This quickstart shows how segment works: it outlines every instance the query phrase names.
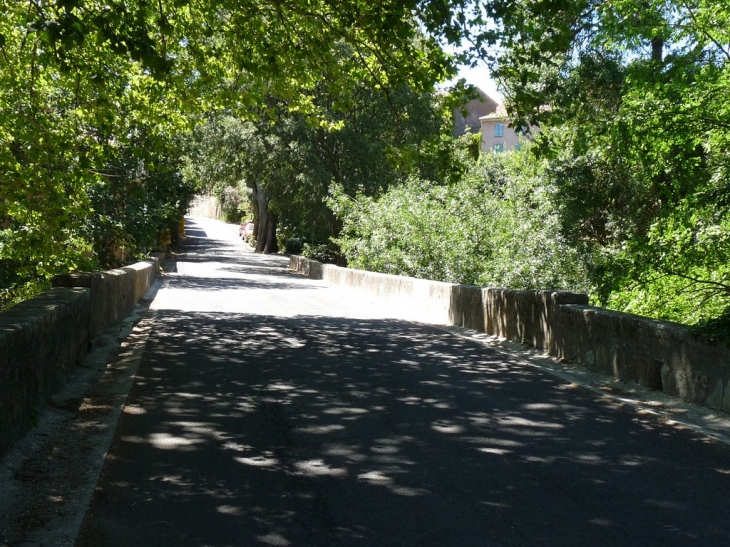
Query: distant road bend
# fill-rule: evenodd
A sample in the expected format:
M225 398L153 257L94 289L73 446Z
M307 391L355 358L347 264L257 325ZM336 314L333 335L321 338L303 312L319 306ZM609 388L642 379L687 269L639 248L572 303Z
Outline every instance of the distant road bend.
M611 401L534 368L525 367L507 353L437 327L400 320L370 302L287 272L287 258L249 253L229 224L197 218L188 220L187 239L175 273L167 276L153 303L154 325L77 543L79 547L373 546L382 547L600 546L725 547L730 543L730 447Z

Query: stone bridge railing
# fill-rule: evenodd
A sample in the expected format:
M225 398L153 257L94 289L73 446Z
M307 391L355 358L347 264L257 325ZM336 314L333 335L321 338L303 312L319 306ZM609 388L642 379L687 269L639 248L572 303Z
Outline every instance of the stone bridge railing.
M373 297L395 307L408 310L408 318L430 323L456 325L495 335L543 350L551 356L570 362L581 364L590 370L666 392L683 400L730 413L730 348L693 334L685 326L612 311L588 305L588 295L555 291L522 291L459 285L350 269L320 263L293 255L290 260L290 269L314 279L322 279L328 284L367 292Z
M129 315L154 281L161 256L122 268L100 272L69 274L53 279L54 288L0 313L0 458L30 428L50 397L63 386L75 368L86 356L90 341L105 328Z

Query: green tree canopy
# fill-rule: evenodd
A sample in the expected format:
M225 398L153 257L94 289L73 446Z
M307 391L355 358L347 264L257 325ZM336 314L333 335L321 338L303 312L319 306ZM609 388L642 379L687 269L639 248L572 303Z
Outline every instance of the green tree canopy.
M195 130L186 170L187 178L202 181L205 186L223 198L225 188L245 184L250 188L256 220L257 251L273 251L277 224L283 228L283 237L291 237L317 244L327 244L330 237L338 234L340 223L325 203L331 183L338 184L349 194L377 195L396 182L403 181L414 168L433 169L435 162L430 151L434 142L438 143L443 120L436 96L431 93L418 93L405 84L393 89L387 96L363 82L347 97L325 85L319 86L314 95L314 103L322 118L320 125L313 125L303 113L292 112L285 101L270 96L255 122L238 118L230 112L212 116Z
M632 0L559 2L523 0L499 6L500 18L492 36L502 47L494 66L503 83L514 124L540 126L537 151L552 159L551 170L561 211L563 234L584 253L601 301L622 310L686 322L703 322L730 309L730 272L728 268L730 221L728 209L730 149L730 96L727 91L730 80L730 5L702 0Z
M142 253L169 223L174 210L183 209L191 190L175 172L180 136L200 114L224 107L240 118L257 120L268 96L286 102L288 109L316 120L321 117L312 92L319 85L338 90L342 103L363 80L386 96L403 83L424 91L454 71L454 63L422 29L454 38L449 5L436 2L365 1L211 2L58 0L6 0L0 24L0 290L26 278L43 278L62 271L111 265L110 245ZM345 59L334 54L344 43L353 53ZM272 119L273 112L264 112L263 118Z

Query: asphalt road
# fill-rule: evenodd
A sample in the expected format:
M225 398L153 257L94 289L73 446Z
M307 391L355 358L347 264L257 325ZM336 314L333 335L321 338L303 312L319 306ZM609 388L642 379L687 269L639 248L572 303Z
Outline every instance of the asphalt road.
M167 277L153 304L154 325L77 543L78 547L223 546L726 546L730 541L730 447L618 403L519 362L506 353L433 326L387 317L394 312L287 272L287 259L259 256L247 251L227 224L193 218L177 273Z

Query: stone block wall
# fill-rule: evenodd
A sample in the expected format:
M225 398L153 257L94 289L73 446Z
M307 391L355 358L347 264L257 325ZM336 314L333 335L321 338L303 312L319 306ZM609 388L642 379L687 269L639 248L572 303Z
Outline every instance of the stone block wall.
M53 280L54 288L0 313L0 458L30 428L49 398L63 386L74 369L85 358L90 341L108 326L128 316L153 283L158 267L158 259L151 259L120 269L90 273L77 273L59 276Z
M482 332L486 332L486 306L487 298L486 290L481 287L468 285L451 285L450 290L450 295L449 318L448 323Z
M91 306L90 329L92 337L97 335L107 326L116 322L130 314L137 303L151 286L159 267L158 258L157 257L122 268L90 273L74 273L58 276L53 279L53 285L57 287L88 287L91 291Z
M447 283L338 267L333 265L320 265L322 272L322 279L330 285L348 288L354 288L400 310L407 318L425 322L440 323L447 323L449 319L449 307L452 285ZM317 267L311 264L290 263L291 269L302 268L311 271Z
M540 349L559 359L580 364L593 371L641 384L688 401L730 413L730 348L691 334L686 326L612 311L588 305L588 295L557 291L522 291L451 284L322 265L300 257L291 257L290 269L324 281L331 285L364 291L392 307L395 316L432 323L456 325L495 335ZM321 270L322 274L310 275Z
M485 332L541 349L551 349L558 327L556 318L564 304L588 304L588 295L559 291L523 291L493 288L487 288L485 298Z
M306 276L311 279L322 279L322 263L299 256L293 255L290 258L290 268L299 273Z
M551 355L581 364L590 370L614 376L619 379L635 381L644 386L660 390L687 401L730 413L730 348L689 332L688 328L679 324L655 320L590 306L576 305L561 306L556 320L558 334L549 350Z
M89 288L54 288L30 300L21 303L0 314L0 457L4 454L31 426L50 396L62 387L75 367L85 357L89 340L89 320L91 308L90 292Z

